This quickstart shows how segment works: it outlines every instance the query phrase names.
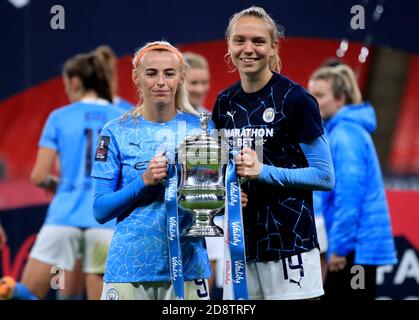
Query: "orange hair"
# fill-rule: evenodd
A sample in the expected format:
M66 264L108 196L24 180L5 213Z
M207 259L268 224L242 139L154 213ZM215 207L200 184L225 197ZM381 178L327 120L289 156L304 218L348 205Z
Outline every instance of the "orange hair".
M143 49L139 52L138 53L133 62L133 67L136 68L139 62L144 55L146 53L153 50L166 50L171 52L175 54L181 63L184 64L184 61L182 56L179 52L179 51L172 47L167 45L161 44L156 44L150 46Z

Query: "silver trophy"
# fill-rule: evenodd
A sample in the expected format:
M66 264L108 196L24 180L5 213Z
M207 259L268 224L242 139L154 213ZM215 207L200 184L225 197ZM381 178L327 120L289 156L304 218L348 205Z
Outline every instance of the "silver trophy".
M218 138L211 137L208 132L208 122L210 117L210 113L202 113L200 118L201 128L201 133L193 136L186 137L180 145L178 151L178 159L181 169L181 176L178 191L178 205L192 214L193 221L192 225L185 229L181 236L199 237L206 236L216 237L223 236L223 230L213 223L214 216L221 213L225 205L225 199L226 191L224 178L227 165L226 157L227 155L227 148L225 143L218 143Z

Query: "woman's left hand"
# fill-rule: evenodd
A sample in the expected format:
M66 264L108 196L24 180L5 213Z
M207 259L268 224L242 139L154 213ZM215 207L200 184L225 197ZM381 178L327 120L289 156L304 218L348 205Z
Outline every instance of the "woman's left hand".
M255 179L259 177L261 170L261 164L259 160L255 151L248 147L244 147L241 151L239 155L235 158L237 169L237 173L242 177L250 179Z
M346 257L342 256L337 256L339 255L332 254L330 257L328 264L328 270L331 272L335 272L340 271L344 269L347 263Z

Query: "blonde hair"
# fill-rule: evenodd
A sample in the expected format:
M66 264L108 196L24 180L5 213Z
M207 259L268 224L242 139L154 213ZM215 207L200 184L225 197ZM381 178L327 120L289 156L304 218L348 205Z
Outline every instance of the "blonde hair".
M334 98L337 99L341 98L343 96L345 100L345 104L357 104L362 102L362 95L359 88L356 77L353 71L349 66L344 64L341 64L336 66L330 66L322 67L318 69L311 75L310 80L329 80L331 83L331 87Z
M208 63L207 59L203 56L202 55L190 52L187 52L183 54L183 56L184 60L188 68L193 69L208 69Z
M268 24L269 28L269 32L271 39L272 43L277 43L279 48L279 39L283 38L283 33L282 28L279 27L273 19L262 7L253 6L234 14L230 19L225 35L227 42L228 42L231 35L232 28L237 22L240 18L245 17L255 17L261 19ZM269 60L269 67L271 71L275 71L280 72L282 65L282 63L277 50L274 55ZM228 63L232 61L231 60L230 53L227 53L225 57Z
M142 60L142 55L149 51L167 51L171 52L175 54L179 61L180 67L180 72L183 73L185 72L186 66L183 60L182 55L178 49L166 41L156 41L148 43L141 48L136 51L132 60L133 68L136 73ZM175 106L178 111L182 112L191 113L196 115L198 113L189 102L187 91L184 83L178 87L175 96ZM143 106L143 99L141 95L140 88L138 88L139 97L139 101L137 105L132 112L133 117L136 118L141 115L141 111Z

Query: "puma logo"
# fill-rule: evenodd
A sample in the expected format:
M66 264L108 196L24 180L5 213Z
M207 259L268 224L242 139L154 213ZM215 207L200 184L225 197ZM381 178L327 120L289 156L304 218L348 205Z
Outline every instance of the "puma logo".
M230 111L227 111L226 115L232 118L233 120L234 115L236 112L235 110L232 114Z
M138 144L131 142L129 142L130 147L131 146L135 146L139 148L140 150L141 148L141 147L139 143Z
M290 279L289 282L291 283L295 283L296 284L301 288L302 288L300 283L303 278L301 276L299 280L300 281L293 280L295 279Z

